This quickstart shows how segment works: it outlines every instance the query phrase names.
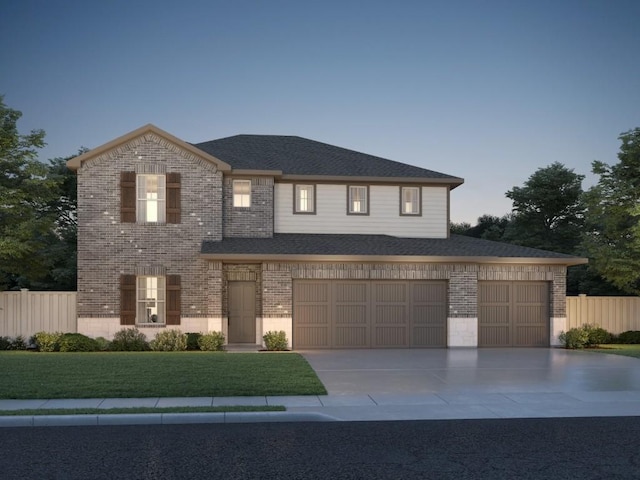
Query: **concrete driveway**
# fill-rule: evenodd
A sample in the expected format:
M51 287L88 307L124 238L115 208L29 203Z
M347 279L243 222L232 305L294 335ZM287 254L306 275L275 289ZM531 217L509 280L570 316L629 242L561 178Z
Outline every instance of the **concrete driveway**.
M478 418L590 417L599 416L640 416L640 359L589 352L558 349L449 349L300 351L315 370L330 394L318 399L322 407L313 409L342 420L384 420ZM288 410L303 412L313 410L308 408L292 408Z
M301 352L317 373L330 394L361 394L366 393L416 395L430 393L535 393L543 392L590 393L617 391L640 392L640 360L621 356L560 349L526 348L522 349L506 348L490 349L418 349L305 351Z

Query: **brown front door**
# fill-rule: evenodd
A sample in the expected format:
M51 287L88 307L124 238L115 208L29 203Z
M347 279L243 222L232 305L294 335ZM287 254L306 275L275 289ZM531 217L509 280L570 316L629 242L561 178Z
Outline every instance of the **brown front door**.
M234 282L228 283L228 311L229 343L256 343L255 303L256 293L256 289L255 282Z

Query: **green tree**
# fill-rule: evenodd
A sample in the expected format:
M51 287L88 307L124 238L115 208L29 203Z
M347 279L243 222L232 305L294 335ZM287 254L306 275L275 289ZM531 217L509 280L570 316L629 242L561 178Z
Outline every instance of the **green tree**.
M585 194L585 201L587 206L586 223L586 234L582 245L588 254L596 271L617 287L629 293L640 294L640 233L638 225L640 214L638 207L640 200L640 127L620 134L621 147L618 156L619 162L614 165L609 165L600 161L593 161L592 172L599 176L598 183Z
M515 244L575 255L584 222L584 207L582 199L583 190L581 184L584 176L576 173L559 162L555 162L549 166L539 169L531 175L522 187L515 187L505 195L513 201L513 218L505 238Z
M76 237L75 212L76 196L75 175L67 169L63 159L54 159L47 165L38 161L36 151L44 146L44 131L34 130L25 135L19 133L17 124L22 113L4 105L4 97L0 95L0 290L23 287L42 290L58 289L69 290L75 289L76 279L75 267Z

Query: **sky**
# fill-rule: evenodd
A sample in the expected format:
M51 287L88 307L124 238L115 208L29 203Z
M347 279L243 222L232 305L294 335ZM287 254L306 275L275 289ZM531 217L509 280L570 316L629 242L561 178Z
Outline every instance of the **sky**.
M44 129L47 145L38 155L41 160L72 155L81 147L94 148L150 122L184 141L195 143L240 134L296 135L464 178L465 183L451 192L451 221L475 223L479 216L509 214L512 205L505 192L524 183L536 170L558 161L586 177L582 187L587 188L598 179L590 174L592 160L616 163L621 133L640 126L640 3L636 0L420 0L328 0L128 1L2 0L0 11L0 88L6 105L23 113L18 130Z

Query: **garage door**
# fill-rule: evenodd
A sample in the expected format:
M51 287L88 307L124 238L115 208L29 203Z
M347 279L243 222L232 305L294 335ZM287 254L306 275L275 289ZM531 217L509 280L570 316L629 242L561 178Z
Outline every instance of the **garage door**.
M293 341L294 348L354 348L413 347L446 347L447 293L447 283L443 281L377 281L295 280L294 285L293 320L294 324Z
M546 282L478 282L478 345L487 347L518 346L549 346L550 311L549 302L549 293L550 285Z

